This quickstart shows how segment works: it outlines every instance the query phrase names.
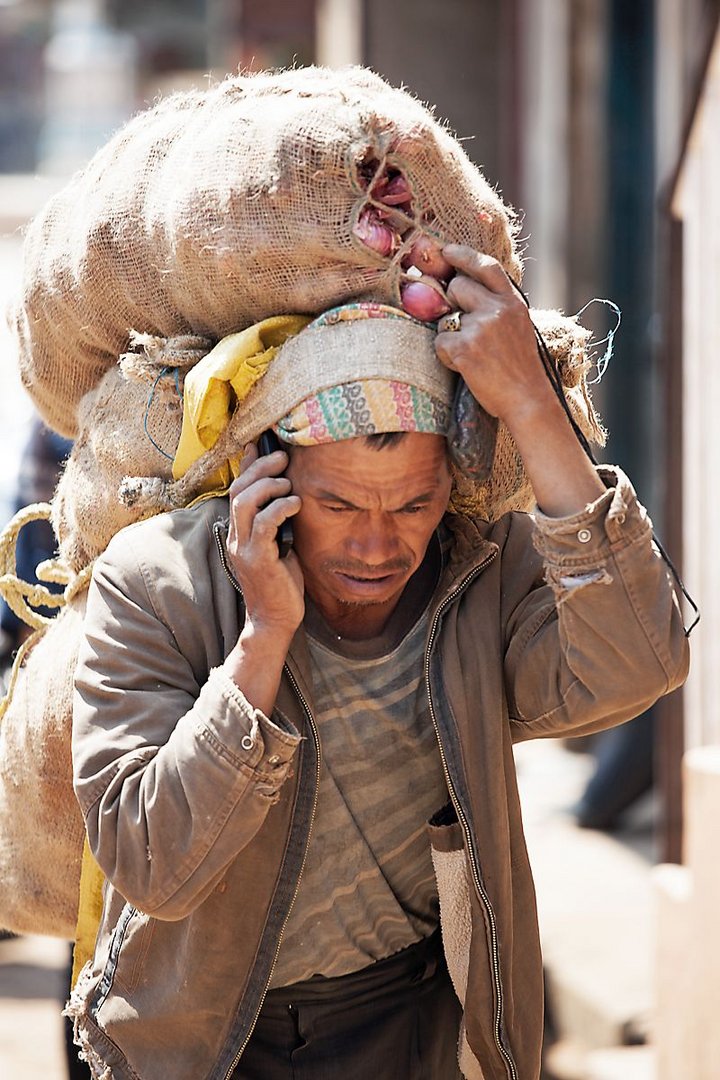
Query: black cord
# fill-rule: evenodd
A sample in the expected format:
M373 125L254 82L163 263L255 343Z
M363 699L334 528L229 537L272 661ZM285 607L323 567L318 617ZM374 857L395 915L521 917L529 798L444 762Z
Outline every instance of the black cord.
M539 329L533 324L537 344L538 354L546 374L562 406L576 436L585 453L596 468L599 464L586 437L572 414L565 395L557 363L551 353ZM700 609L686 588L678 571L654 531L651 535L659 553L669 569L677 585L694 612L694 618L689 627L683 629L688 638L700 619ZM528 298L518 284L510 278L511 283L529 309L530 305Z

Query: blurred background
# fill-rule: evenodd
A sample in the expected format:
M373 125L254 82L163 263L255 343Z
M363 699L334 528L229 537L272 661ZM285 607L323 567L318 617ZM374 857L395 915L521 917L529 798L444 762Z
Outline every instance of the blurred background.
M689 685L636 721L595 741L521 747L518 763L531 856L535 867L548 979L548 1080L701 1080L719 1075L720 1037L712 1020L720 1006L720 933L712 926L720 897L716 822L720 821L720 716L720 566L712 544L720 525L716 489L720 471L720 201L716 193L720 171L720 0L203 0L0 0L0 301L17 282L23 224L125 119L169 90L202 86L230 71L310 64L365 64L437 107L486 176L523 215L524 285L532 304L576 313L595 297L611 299L623 312L610 367L593 394L611 434L604 456L629 471L664 543L702 609ZM66 1077L57 1001L64 993L65 945L37 939L0 941L0 1073L12 1077ZM0 524L23 502L23 462L34 420L16 373L11 340L0 326ZM581 315L599 343L616 325L611 309L596 303ZM11 627L2 646L9 659L17 642Z

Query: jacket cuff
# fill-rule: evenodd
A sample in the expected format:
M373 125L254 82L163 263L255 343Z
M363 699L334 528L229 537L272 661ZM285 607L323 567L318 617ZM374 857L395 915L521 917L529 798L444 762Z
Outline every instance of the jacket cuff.
M652 525L646 511L638 501L631 483L622 470L615 466L598 466L597 471L607 490L579 513L561 518L548 517L538 510L534 515L535 528L532 540L548 566L559 569L580 571L603 566L614 548L626 546L652 532Z
M278 785L287 777L292 759L302 736L289 721L283 721L286 727L281 727L262 712L250 704L242 692L222 668L211 669L207 685L208 689L224 701L230 722L220 725L211 721L214 735L222 744L225 755L255 772L258 780L266 780Z

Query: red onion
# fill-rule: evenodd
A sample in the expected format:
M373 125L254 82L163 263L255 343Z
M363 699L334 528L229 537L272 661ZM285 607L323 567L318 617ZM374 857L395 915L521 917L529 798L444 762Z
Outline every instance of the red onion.
M453 275L454 269L448 261L443 256L441 246L437 241L426 235L422 235L416 240L407 254L403 258L402 264L405 269L411 266L417 267L422 273L438 279L446 281Z
M409 212L412 202L412 195L410 187L406 178L401 172L392 177L384 176L374 184L371 193L376 200L388 206L397 206Z
M426 279L422 281L408 281L401 285L402 306L407 313L420 320L431 322L435 321L451 310L451 306L444 295L439 285Z
M398 249L400 242L400 237L393 229L381 221L373 209L365 209L361 213L352 231L367 247L381 255L389 257Z

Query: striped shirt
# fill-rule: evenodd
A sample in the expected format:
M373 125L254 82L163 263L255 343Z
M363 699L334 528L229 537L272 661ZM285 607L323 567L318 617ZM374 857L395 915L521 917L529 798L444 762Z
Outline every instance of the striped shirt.
M283 986L319 975L330 977L350 973L389 956L432 933L438 923L438 901L425 823L449 798L422 675L428 613L427 607L388 652L387 634L373 642L332 642L326 633L322 641L308 632L316 716L322 750L321 773L315 821L300 887L286 927L271 985Z

